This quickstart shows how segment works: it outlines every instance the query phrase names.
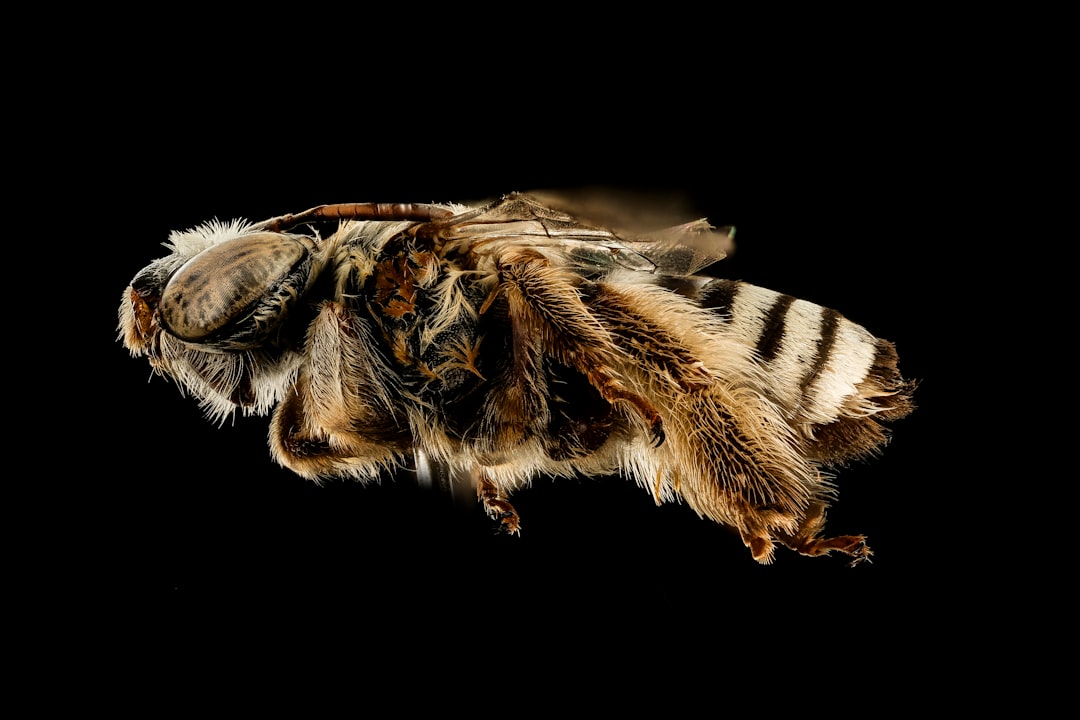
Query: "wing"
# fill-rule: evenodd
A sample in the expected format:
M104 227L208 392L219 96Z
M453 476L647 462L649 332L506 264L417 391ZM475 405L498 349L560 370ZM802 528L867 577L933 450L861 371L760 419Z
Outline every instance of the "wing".
M514 193L484 207L423 224L422 233L431 233L451 246L457 242L474 250L484 244L509 240L537 247L552 247L560 249L569 257L585 265L600 268L615 266L637 271L680 276L692 275L702 268L725 257L732 246L733 228L715 228L703 219L649 232L617 231L583 221L568 213L540 202L526 194Z

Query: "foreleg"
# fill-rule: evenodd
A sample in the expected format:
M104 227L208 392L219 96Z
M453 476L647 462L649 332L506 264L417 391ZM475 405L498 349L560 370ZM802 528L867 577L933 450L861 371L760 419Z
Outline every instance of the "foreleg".
M477 493L479 500L483 503L485 510L489 516L500 521L501 529L510 534L520 534L520 519L516 510L508 501L506 496L486 474L481 470L477 479Z

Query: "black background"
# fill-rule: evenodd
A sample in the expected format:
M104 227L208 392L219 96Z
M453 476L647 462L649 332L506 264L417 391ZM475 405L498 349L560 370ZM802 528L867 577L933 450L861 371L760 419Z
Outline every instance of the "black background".
M74 536L61 560L38 567L63 594L113 597L120 608L158 607L169 622L207 608L226 617L242 617L253 608L273 608L282 620L313 614L396 628L459 627L483 636L526 633L555 619L582 627L621 627L631 617L641 633L693 637L759 623L818 622L886 629L942 599L932 568L954 555L942 486L951 473L943 361L962 352L941 342L950 278L939 260L961 241L941 211L941 173L923 147L927 121L896 91L820 87L811 77L757 101L727 102L720 87L642 85L608 90L600 76L570 97L554 78L521 75L515 85L481 80L377 83L347 89L279 87L280 96L251 89L253 65L205 88L166 76L152 102L121 92L100 101L110 121L71 136L71 185L93 201L73 242L94 246L76 294L64 298L66 320L87 334L79 348L95 361L70 377L81 401L63 412L76 433L58 434L46 463L69 470L43 487L56 509L47 522ZM317 486L274 465L266 447L267 419L241 418L216 428L175 387L129 356L116 339L117 307L130 277L163 252L168 233L215 218L259 219L335 201L429 202L483 200L509 191L582 186L671 191L686 197L699 216L738 228L736 253L720 266L725 274L832 307L897 345L904 375L921 380L916 413L895 425L894 439L880 458L841 470L829 530L867 534L874 562L850 569L843 557L804 558L779 547L773 566L758 566L736 536L678 504L656 507L647 492L622 479L538 481L512 498L524 522L521 538L498 535L481 510L416 487L407 477L367 486L345 480ZM898 75L887 87L904 91Z

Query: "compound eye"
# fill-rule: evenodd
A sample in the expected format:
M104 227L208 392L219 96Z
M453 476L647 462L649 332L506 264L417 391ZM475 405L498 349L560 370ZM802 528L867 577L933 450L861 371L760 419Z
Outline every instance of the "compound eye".
M162 326L171 334L183 340L196 343L218 338L231 330L233 326L251 315L263 301L278 294L309 256L309 248L296 237L273 233L254 233L220 243L191 258L170 278L162 294L158 309Z

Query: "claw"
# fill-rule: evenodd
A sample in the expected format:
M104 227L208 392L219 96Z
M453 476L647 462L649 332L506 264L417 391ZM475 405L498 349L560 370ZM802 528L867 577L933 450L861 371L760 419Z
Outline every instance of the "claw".
M494 499L486 500L486 507L487 513L490 517L499 521L498 530L511 535L520 535L520 519L515 509L507 502Z
M865 544L865 538L861 538L862 542L860 546L851 550L847 551L854 559L849 563L849 567L855 567L864 562L872 564L871 556L873 555L873 551Z
M657 448L663 445L666 439L666 434L663 427L663 422L658 416L655 420L650 428L650 433L652 441L652 447Z
M511 535L520 535L520 520L515 510L508 512L504 512L500 514L500 522L501 530Z

